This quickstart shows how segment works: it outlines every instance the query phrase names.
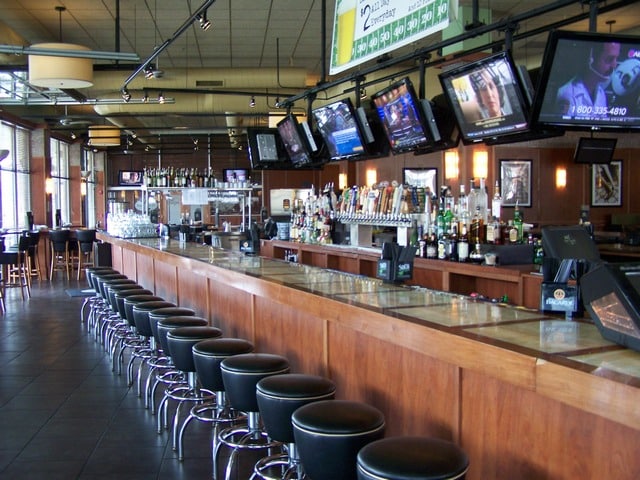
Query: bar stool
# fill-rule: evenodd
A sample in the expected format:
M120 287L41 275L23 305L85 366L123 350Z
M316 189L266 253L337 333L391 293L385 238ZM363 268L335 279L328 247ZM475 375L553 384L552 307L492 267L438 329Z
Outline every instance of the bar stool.
M291 417L294 411L307 404L322 400L329 400L334 398L336 388L334 382L323 377L303 374L288 374L268 377L259 381L256 390L257 399L263 424L269 437L286 445L286 453L278 454L263 458L255 464L254 471L257 477L267 480L294 479L304 479L304 473L298 455L294 439Z
M453 480L465 478L469 465L469 461L465 452L452 442L435 438L411 436L409 437L394 437L382 439L369 443L360 450L357 456L357 480Z
M29 238L28 257L28 268L30 280L35 277L39 280L42 280L42 272L40 264L39 251L40 231L37 230L26 231L25 236Z
M120 274L116 270L110 267L100 266L96 267L88 267L85 272L86 277L88 286L95 291L95 296L89 296L85 297L80 313L81 322L84 323L88 318L86 313L86 309L89 308L90 315L95 303L99 300L99 296L94 285L92 276L94 272L99 272L101 271L106 273L108 271L113 274Z
M0 262L3 266L3 289L14 287L20 288L22 300L30 297L30 278L28 270L28 257L29 239L23 235L18 238L18 244L17 246L5 251L0 254Z
M128 349L132 349L127 366L127 385L131 386L133 383L133 374L135 359L141 359L141 366L145 359L150 357L152 353L150 342L152 334L149 324L148 317L149 312L158 308L175 307L174 303L163 300L151 300L153 301L137 302L133 303L131 313L127 316L127 308L125 307L125 314L128 326L127 330L122 330L117 341L114 345L114 354L116 349L118 350L117 355L114 355L114 365L118 365L118 373L120 373L120 369L124 359L124 354ZM123 302L126 302L126 299L134 295L126 295Z
M357 475L357 455L360 449L369 443L383 437L385 426L384 416L378 409L365 403L346 400L330 400L314 402L299 408L291 415L295 441L304 471L313 480L354 480Z
M49 234L51 261L50 265L49 278L50 282L53 278L54 271L59 270L66 270L67 281L70 279L70 272L73 267L73 260L75 256L73 245L76 245L75 251L77 254L77 243L71 240L69 230L50 230Z
M168 429L168 408L165 407L169 399L166 394L173 389L188 387L187 377L183 371L176 368L170 353L167 336L168 332L176 328L185 327L197 327L208 326L208 322L206 319L192 315L185 316L174 316L164 318L157 322L158 339L165 356L163 367L156 375L156 381L151 392L152 409L152 413L155 413L155 395L158 385L163 384L165 387L157 412L157 432L161 434L164 429Z
M233 424L246 419L245 415L231 408L227 400L220 368L220 364L224 359L234 355L249 353L253 351L255 345L247 340L238 338L213 338L215 339L204 340L194 345L192 349L197 376L203 388L214 392L215 400L192 406L189 416L182 423L178 437L178 458L181 462L184 458L184 437L187 427L193 419L213 424L212 451L216 449L219 426L226 424Z
M173 379L178 380L183 380L181 373L174 368L170 358L162 349L158 328L158 323L160 320L172 317L180 317L195 316L195 310L185 307L168 307L150 311L148 317L149 324L153 334L150 340L150 347L153 353L139 368L138 381L138 395L141 395L141 369L146 366L148 370L145 383L144 392L144 398L145 408L150 408L152 414L156 414L155 401L156 392L158 387L162 382L157 378L166 376L167 384Z
M280 442L272 441L260 425L260 416L256 393L256 386L259 381L268 376L288 373L290 369L289 362L286 358L278 355L262 353L249 353L232 356L224 359L220 365L224 385L231 407L247 414L247 425L227 428L220 431L217 444L213 454L213 476L217 479L217 464L218 456L223 445L231 449L226 468L225 479L229 479L236 459L242 450L251 450L269 449L282 446Z
M93 245L96 239L96 229L80 229L75 232L78 245L78 263L77 280L79 280L84 267L93 265Z
M165 391L164 408L166 412L169 399L178 402L174 413L172 434L173 442L173 449L177 451L177 443L181 408L185 402L199 403L213 399L214 392L205 388L201 388L197 375L192 349L194 345L203 340L221 337L223 333L219 328L208 326L185 327L173 328L167 332L167 341L171 357L175 368L182 372L188 383L184 386L171 386Z

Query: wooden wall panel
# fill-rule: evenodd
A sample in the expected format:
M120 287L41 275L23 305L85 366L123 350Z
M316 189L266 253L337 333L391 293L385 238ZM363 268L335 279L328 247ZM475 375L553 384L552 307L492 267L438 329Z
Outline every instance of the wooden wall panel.
M209 318L208 297L202 293L206 290L207 278L192 271L192 270L179 266L177 271L178 275L177 282L177 296L179 305L185 307L195 309L196 315Z
M225 337L240 337L255 342L252 314L252 296L248 293L224 284L211 281L208 285L208 291L210 310L210 323L214 326L221 328Z
M267 298L261 297L255 297L255 315L256 347L260 351L282 355L288 358L293 372L320 375L327 375L324 353L326 349L326 338L324 334L324 323L323 319L304 311L296 309L284 304L274 302Z
M155 294L163 298L169 302L179 304L177 278L177 267L172 263L167 263L157 259L154 263L154 276Z
M138 283L147 289L155 292L154 273L154 262L151 256L137 254L135 263L137 275L136 280Z
M384 413L387 425L386 435L432 435L454 440L458 435L458 381L458 371L456 367L421 353L398 347L392 343L373 338L365 333L331 323L328 330L328 342L329 376L337 383L338 398L354 399L366 402L378 408Z
M595 415L588 414L530 391L507 384L485 375L465 370L462 377L462 410L461 417L462 433L461 444L471 459L469 478L536 480L544 478L558 480L574 480L578 478L598 478L623 479L640 478L640 465L637 459L637 446L640 439L640 433ZM522 412L532 412L528 416Z
M122 263L120 272L125 275L129 278L137 281L138 277L136 266L136 253L132 251L124 249L121 254Z

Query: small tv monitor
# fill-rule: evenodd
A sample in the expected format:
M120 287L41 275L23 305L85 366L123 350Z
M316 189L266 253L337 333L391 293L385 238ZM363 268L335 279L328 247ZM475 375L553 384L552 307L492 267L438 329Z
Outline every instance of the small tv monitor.
M435 140L434 135L437 132L433 118L427 119L424 108L416 94L411 81L408 77L396 82L372 96L372 102L377 112L390 145L391 152L395 154L413 150L433 144Z
M604 164L609 163L613 160L613 156L617 142L617 138L603 138L581 137L578 142L574 155L574 162L580 164Z
M139 170L120 170L118 176L118 184L121 186L141 186L143 183L143 171Z
M460 133L456 119L450 106L443 93L433 97L430 102L431 108L436 124L440 136L440 140L426 147L420 148L414 151L415 156L453 148L458 146L460 139Z
M636 262L617 264L603 263L581 277L580 284L582 299L585 307L603 337L608 340L640 352L640 264Z
M524 81L509 52L504 51L480 60L447 70L439 75L440 82L457 120L464 143L470 144L527 131L529 127L529 105Z
M591 237L587 229L580 225L573 225L571 226L563 226L543 227L542 232L542 243L545 256L562 260L567 259L571 259L593 261L600 261L600 256L599 251L595 242Z
M637 101L640 90L640 37L614 34L561 31L553 31L549 35L541 67L537 89L532 109L532 121L540 125L555 126L577 130L628 130L640 127L640 106Z
M249 182L249 169L239 168L241 169L223 169L223 182Z
M354 110L351 100L347 97L336 102L314 109L312 113L319 131L329 152L330 160L337 160L364 155L366 151L365 145L366 143Z
M253 170L276 169L282 169L291 168L291 164L277 128L257 127L247 127L248 151L250 163Z
M309 130L305 131L303 126L291 112L285 116L276 126L282 140L291 162L294 167L308 166L314 163L313 153L317 150L317 146L309 141L314 140Z

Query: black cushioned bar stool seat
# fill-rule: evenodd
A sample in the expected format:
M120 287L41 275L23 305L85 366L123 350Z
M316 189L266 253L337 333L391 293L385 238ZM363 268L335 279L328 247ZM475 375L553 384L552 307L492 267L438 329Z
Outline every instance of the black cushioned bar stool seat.
M202 387L215 393L215 399L192 407L189 415L183 422L179 432L178 441L178 458L181 462L184 458L184 437L187 427L193 419L213 424L213 438L212 449L215 450L217 443L218 432L221 425L236 423L246 418L243 414L231 408L227 401L220 367L220 363L226 358L230 356L254 352L254 345L247 340L239 338L214 338L201 341L194 345L192 349L193 358L198 378Z
M357 456L358 480L452 480L464 478L469 466L469 461L465 452L454 443L440 439L427 437L394 437L378 440L368 444L361 449Z
M213 475L217 478L217 462L219 454L223 445L231 449L225 472L225 478L229 479L239 453L244 450L252 451L279 447L282 443L271 440L266 432L261 428L259 410L256 393L256 386L259 381L269 376L289 373L290 368L288 359L279 355L263 353L248 353L233 356L226 358L221 362L220 367L225 390L232 409L244 412L247 416L247 425L227 428L220 431L217 444L213 454Z
M181 316L171 316L160 319L157 323L158 338L162 350L165 356L163 366L164 368L156 370L156 379L150 394L150 398L155 405L155 398L157 388L162 383L165 387L161 401L158 406L157 425L157 430L159 434L166 428L168 428L168 411L164 406L167 400L166 393L168 389L175 388L183 388L188 386L188 380L184 372L176 368L171 357L167 337L168 332L176 328L187 327L197 327L208 326L208 321L204 318L193 315L185 315ZM149 313L150 323L152 314L158 310L155 310ZM154 404L151 412L155 412L155 406Z
M162 348L158 331L158 322L163 319L171 317L178 317L195 316L195 312L192 308L174 306L157 309L149 312L148 319L151 330L153 335L150 339L151 347L154 353L145 363L148 368L144 391L145 407L150 409L154 415L156 411L155 400L155 394L159 384L158 377L162 372L166 373L166 379L168 383L172 377L176 380L183 381L182 374L173 367L168 352L164 352Z
M301 374L287 374L267 377L259 381L256 388L257 401L259 406L262 422L270 438L286 444L286 453L272 455L259 460L254 467L254 471L259 478L268 479L300 479L304 476L295 445L291 417L294 411L307 404L323 400L329 400L334 398L336 388L334 383L330 380L320 376Z
M346 400L331 400L310 403L296 410L292 416L292 422L295 441L304 471L312 480L354 480L357 475L357 455L360 449L369 443L383 437L385 426L384 416L377 408L364 403Z
M197 376L192 350L194 345L203 340L221 337L223 332L218 328L210 326L183 326L167 331L167 342L171 358L175 367L187 377L187 384L183 386L171 386L167 388L159 408L159 413L166 413L168 400L174 400L178 402L173 419L173 449L177 450L177 444L181 407L186 402L200 403L213 398L214 392L200 387Z

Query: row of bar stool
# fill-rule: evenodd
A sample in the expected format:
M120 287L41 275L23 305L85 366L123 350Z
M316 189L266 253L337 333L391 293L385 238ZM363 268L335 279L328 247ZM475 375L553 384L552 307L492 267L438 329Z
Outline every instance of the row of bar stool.
M118 374L126 350L130 350L127 378L130 386L133 381L133 362L139 358L138 391L140 396L143 365L149 368L145 390L145 406L159 385L165 385L165 390L157 411L159 433L173 424L173 446L180 460L184 459L183 437L191 420L210 422L214 426L212 445L214 479L218 474L218 461L222 448L229 449L229 455L224 472L227 480L238 466L238 457L245 451L267 450L267 455L256 462L251 478L334 480L349 479L368 480L453 479L464 478L469 463L465 453L452 442L426 437L400 437L384 438L385 420L380 411L366 403L335 399L335 385L329 379L311 375L290 373L289 360L279 355L253 352L253 344L243 339L224 338L220 329L208 326L207 320L196 316L193 310L178 307L157 297L115 272L104 269L90 273L88 268L87 278L91 285L94 272L98 281L93 285L103 298L85 301L91 308L89 319L100 332L97 337L110 350ZM177 402L172 423L168 421L167 407L170 401ZM192 403L188 416L181 421L180 414L181 406ZM80 314L85 319L85 304Z

